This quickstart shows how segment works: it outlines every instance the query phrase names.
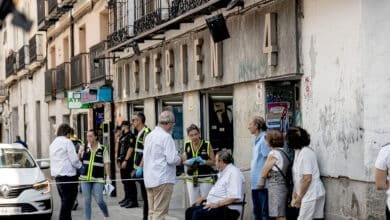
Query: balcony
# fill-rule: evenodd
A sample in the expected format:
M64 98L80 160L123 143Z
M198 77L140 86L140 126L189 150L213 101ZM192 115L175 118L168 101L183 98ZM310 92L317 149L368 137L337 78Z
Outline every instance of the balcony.
M97 64L96 66L94 60L107 49L107 41L103 41L95 45L90 48L90 77L91 83L94 83L100 81L104 81L104 80L106 76L106 59L98 59L99 62L97 67Z
M18 66L17 70L18 72L24 69L25 69L26 65L28 65L30 60L29 55L29 46L27 45L25 45L21 47L18 52Z
M44 61L44 55L45 51L44 38L43 34L35 34L29 41L29 59L30 57L29 64L29 69L33 71L43 65Z
M0 103L2 103L7 99L8 95L8 88L6 84L5 84L3 80L0 80Z
M77 1L75 0L48 0L48 3L49 19L57 20L65 13L71 9L72 9L73 4Z
M161 24L163 21L168 20L169 16L168 12L169 10L168 5L165 5L161 3L166 1L156 0L145 0L143 1L135 1L136 16L134 24L134 34L137 34L136 35L151 29Z
M38 30L41 31L45 31L49 28L52 23L53 25L53 21L48 19L48 4L47 0L37 0L37 12Z
M65 92L70 89L70 62L65 62L56 67L56 80L55 78L56 83L56 92L55 92L57 100L65 97Z
M45 72L45 101L48 102L54 100L55 100L55 83L54 85L55 74L56 70L54 69L50 69Z
M71 58L71 89L80 88L86 85L87 83L87 74L89 62L88 55L88 53L81 53Z
M6 78L11 77L9 76L15 75L16 71L16 55L17 54L13 53L7 57L6 60Z
M134 32L135 36L121 42L114 42L119 37L114 28L111 28L111 33L108 37L109 43L109 48L106 52L120 51L127 47L134 41L141 42L152 39L156 36L163 34L168 30L179 29L181 23L191 23L198 17L211 14L211 13L227 6L230 1L228 0L172 0L168 6L167 1L158 0L135 0L135 11ZM118 11L115 4L110 8L110 12L114 18L113 26L121 22L121 19L117 11ZM268 3L271 0L260 0Z

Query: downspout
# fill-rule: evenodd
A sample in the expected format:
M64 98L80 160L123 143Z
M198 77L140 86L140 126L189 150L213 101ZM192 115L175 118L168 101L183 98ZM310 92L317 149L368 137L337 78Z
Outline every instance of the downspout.
M70 48L71 46L70 51L70 56L73 57L74 57L74 19L72 13L70 16L70 45L71 43Z

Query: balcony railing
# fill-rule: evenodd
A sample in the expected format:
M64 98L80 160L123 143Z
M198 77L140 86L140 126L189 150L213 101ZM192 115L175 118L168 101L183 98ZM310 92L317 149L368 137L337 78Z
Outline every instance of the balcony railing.
M57 7L58 9L58 0L48 0L48 7L49 13L52 13Z
M64 92L70 88L69 84L70 80L69 81L70 75L70 62L65 62L57 66L56 73L56 94L59 94Z
M46 31L50 26L50 25L54 23L53 20L49 20L48 15L48 1L46 0L37 0L37 12L38 30L41 31Z
M134 25L134 34L138 34L144 32L153 28L160 24L165 20L169 20L169 16L168 12L169 10L168 5L164 6L161 0L137 0L135 1L135 5L136 15Z
M8 95L8 88L6 84L5 84L3 80L0 80L0 101L7 97Z
M27 45L25 45L21 47L18 52L18 66L17 70L19 71L20 70L25 69L26 65L28 64L30 59L29 56L29 46Z
M188 11L200 6L210 1L211 0L173 0L171 4L171 6L169 10L169 16L170 18L174 18L179 16L183 14Z
M6 60L6 78L7 78L12 75L15 74L16 60L16 55L17 54L13 53L7 57Z
M75 0L48 0L48 4L49 18L52 19L57 19L63 15L66 12L71 9L72 9L73 4L77 1Z
M50 101L54 99L55 95L55 88L54 84L55 74L56 70L54 69L50 69L45 72L45 101Z
M41 34L35 34L29 41L29 53L30 61L29 59L30 64L34 62L43 62L44 60L44 46L45 46L43 41L44 36Z
M71 63L71 89L74 89L86 85L87 81L87 74L89 62L88 57L88 53L81 53L72 58Z
M98 57L98 56L107 49L107 41L103 41L95 45L90 48L90 75L91 83L98 81L105 78L106 74L106 59L97 59L102 57ZM98 66L96 66L95 61L95 60L96 58L98 62Z

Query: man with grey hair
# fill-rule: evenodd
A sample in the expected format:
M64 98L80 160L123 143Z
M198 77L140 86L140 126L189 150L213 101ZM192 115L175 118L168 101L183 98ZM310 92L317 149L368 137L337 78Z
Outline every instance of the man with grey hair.
M160 220L164 218L168 212L169 204L172 194L174 185L176 181L176 166L182 163L183 159L176 150L174 141L170 133L174 127L175 121L173 113L169 111L163 111L159 117L159 124L150 134L146 136L143 155L144 161L144 181L147 193L149 210L148 217L149 220Z
M242 206L236 202L242 202L243 200L245 188L245 178L239 169L233 165L233 157L228 151L219 151L216 155L216 159L215 164L219 171L218 179L214 186L211 189L207 197L202 197L195 201L191 208L186 209L185 218L187 220L197 220L220 219L230 220L231 219L237 219L242 211ZM206 204L201 206L201 203L206 199Z

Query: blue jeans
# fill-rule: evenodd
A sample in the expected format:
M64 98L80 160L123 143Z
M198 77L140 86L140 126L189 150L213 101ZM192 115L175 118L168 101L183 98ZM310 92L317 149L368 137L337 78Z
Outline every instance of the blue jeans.
M84 201L85 216L85 220L90 220L91 218L91 196L92 194L95 199L95 200L102 211L105 217L108 217L108 209L106 204L103 199L103 194L104 184L100 183L92 182L81 182L82 193Z
M253 190L252 188L252 194L253 208L254 220L267 220L269 219L268 210L268 190L266 189L259 189Z

